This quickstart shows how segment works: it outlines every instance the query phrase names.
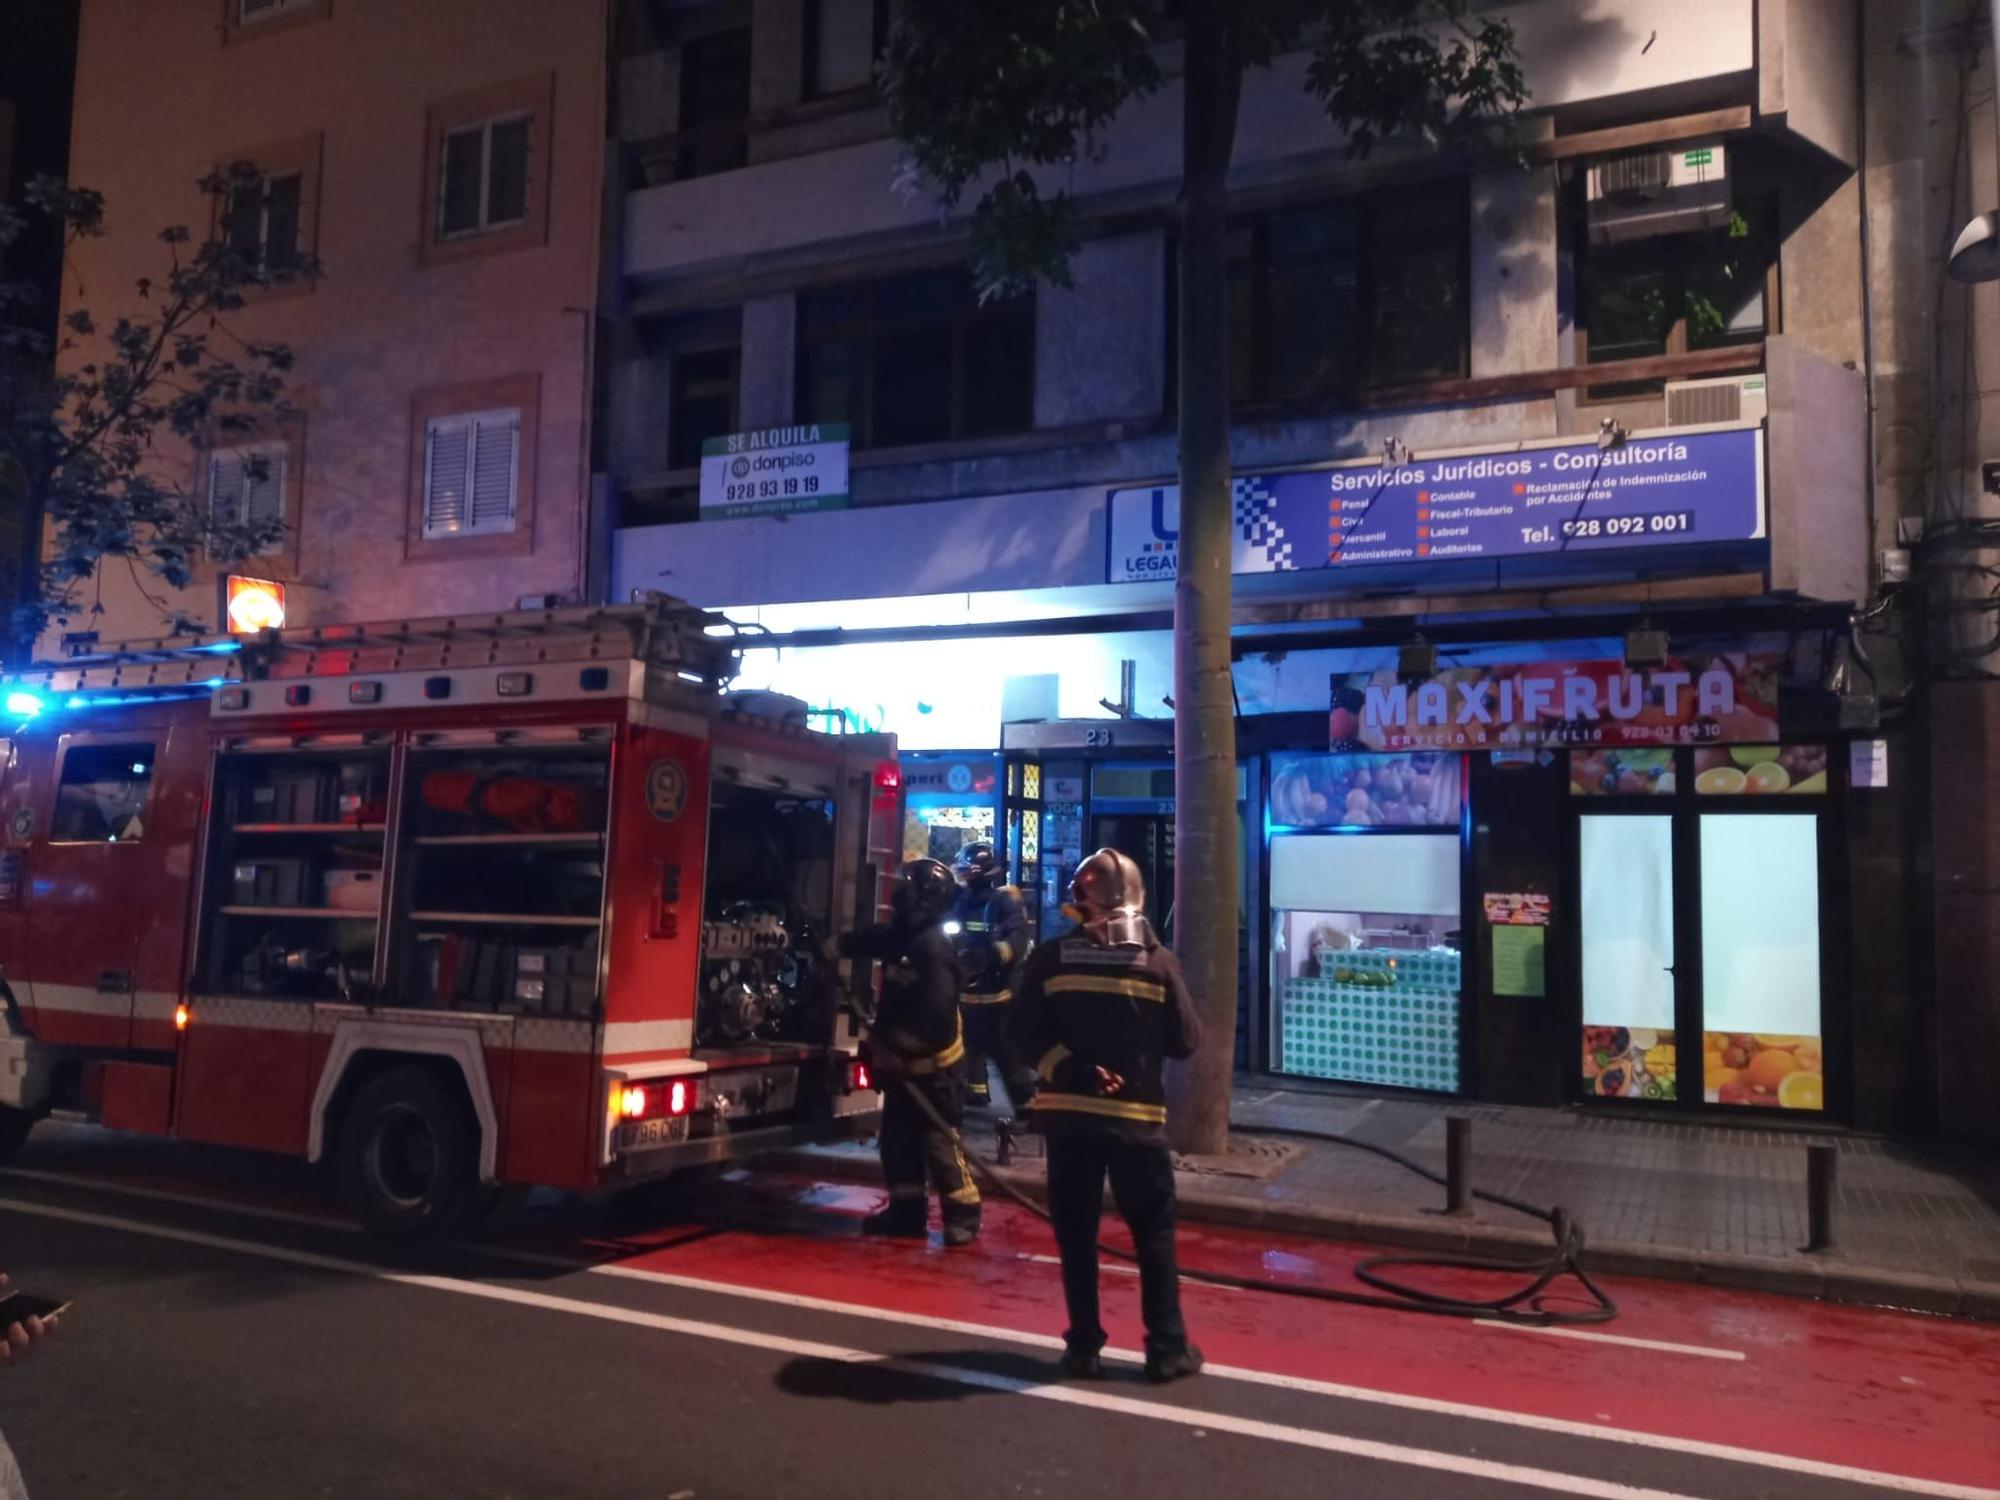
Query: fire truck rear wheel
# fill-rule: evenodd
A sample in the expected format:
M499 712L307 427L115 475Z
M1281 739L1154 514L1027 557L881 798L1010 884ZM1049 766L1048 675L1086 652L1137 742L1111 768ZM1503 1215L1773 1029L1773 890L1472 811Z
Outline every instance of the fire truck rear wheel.
M405 1067L386 1072L366 1083L348 1107L342 1129L339 1168L342 1186L351 1211L369 1231L398 1239L445 1236L469 1227L486 1208L490 1195L478 1179L478 1126L462 1098L420 1067Z
M34 1113L10 1106L0 1106L0 1161L7 1159L25 1142L38 1117Z

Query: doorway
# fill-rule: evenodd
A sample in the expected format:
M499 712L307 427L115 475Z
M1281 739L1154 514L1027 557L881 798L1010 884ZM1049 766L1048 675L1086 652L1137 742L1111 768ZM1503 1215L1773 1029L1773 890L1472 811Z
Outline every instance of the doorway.
M1829 977L1839 971L1831 958L1832 816L1822 797L1743 796L1730 776L1703 781L1699 771L1689 792L1676 791L1677 776L1621 805L1579 807L1574 820L1575 964L1580 993L1580 1092L1590 1099L1824 1114L1828 1109L1828 1035L1839 1019L1828 999Z

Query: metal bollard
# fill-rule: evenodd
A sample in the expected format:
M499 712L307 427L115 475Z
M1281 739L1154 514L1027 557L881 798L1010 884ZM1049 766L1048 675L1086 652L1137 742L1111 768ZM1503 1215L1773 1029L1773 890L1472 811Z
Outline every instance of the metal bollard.
M1464 1117L1446 1117L1446 1214L1463 1216L1471 1211L1471 1121Z
M1807 1186L1808 1242L1804 1248L1808 1251L1830 1250L1835 1244L1834 1221L1834 1203L1837 1192L1837 1151L1833 1145L1812 1145L1807 1147Z
M1011 1165L1015 1149L1014 1131L1015 1123L1011 1116L1000 1116L994 1121L997 1141L996 1157L999 1166Z

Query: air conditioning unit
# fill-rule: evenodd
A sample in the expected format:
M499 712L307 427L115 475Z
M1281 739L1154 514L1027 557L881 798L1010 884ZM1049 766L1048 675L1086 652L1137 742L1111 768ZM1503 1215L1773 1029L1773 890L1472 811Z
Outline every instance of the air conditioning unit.
M1665 382L1666 426L1671 427L1760 422L1766 418L1768 410L1765 374L1680 381Z
M1637 152L1601 159L1588 168L1587 217L1591 239L1604 244L1725 226L1732 203L1725 148L1718 142L1667 150Z

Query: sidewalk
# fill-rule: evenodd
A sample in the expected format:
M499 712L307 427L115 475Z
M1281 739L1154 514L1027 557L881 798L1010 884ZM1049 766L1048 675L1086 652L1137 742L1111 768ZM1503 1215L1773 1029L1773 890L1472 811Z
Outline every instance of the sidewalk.
M1182 1163L1178 1177L1184 1218L1420 1248L1524 1256L1548 1246L1548 1231L1534 1221L1482 1202L1467 1220L1442 1216L1443 1190L1369 1153L1336 1144L1257 1134L1258 1127L1342 1134L1370 1141L1442 1172L1447 1114L1471 1119L1474 1186L1567 1211L1584 1226L1591 1268L2000 1320L2000 1161L1876 1138L1622 1119L1597 1113L1345 1096L1250 1086L1236 1091L1231 1159ZM1806 1254L1805 1146L1832 1143L1839 1152L1834 1249ZM873 1178L873 1148L845 1146L793 1154L797 1166L832 1176ZM1039 1139L1022 1136L1011 1177L1034 1186L1041 1176ZM976 1111L968 1121L968 1143L990 1158L995 1138L988 1117Z

